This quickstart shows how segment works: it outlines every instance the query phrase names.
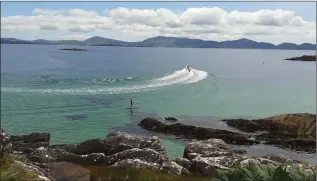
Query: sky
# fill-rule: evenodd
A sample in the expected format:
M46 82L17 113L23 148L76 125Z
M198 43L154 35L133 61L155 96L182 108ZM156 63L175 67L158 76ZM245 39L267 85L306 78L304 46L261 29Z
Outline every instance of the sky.
M1 36L26 40L43 39L53 40L70 39L83 40L93 36L99 36L126 41L141 41L147 38L158 36L166 36L196 38L206 40L222 41L246 38L257 41L266 42L277 44L284 42L301 43L316 43L316 2L1 2Z

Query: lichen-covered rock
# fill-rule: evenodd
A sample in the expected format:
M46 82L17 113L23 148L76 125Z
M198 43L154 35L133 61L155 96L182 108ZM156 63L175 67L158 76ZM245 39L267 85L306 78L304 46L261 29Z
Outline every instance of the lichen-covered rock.
M134 148L141 148L139 149L148 148L154 150L163 155L167 156L167 153L160 139L159 140L157 136L148 137L136 136L121 132L112 132L114 133L109 133L105 139L104 138L104 143L113 147L123 147L131 149Z
M198 156L218 156L221 154L226 154L225 150L229 148L229 147L223 140L219 139L207 139L209 140L204 140L191 142L186 146L184 151L184 155L183 157L188 159L190 160Z
M174 158L172 161L185 168L189 170L191 167L191 163L188 159L184 158Z
M165 171L169 173L173 173L179 175L190 175L192 174L188 171L189 170L185 168L175 162L171 162L167 161L169 162L164 162L161 167L161 170Z
M197 175L208 176L214 176L217 169L229 169L229 168L239 164L243 160L249 158L245 155L240 153L238 154L233 151L223 140L219 139L210 139L204 140L191 142L185 147L184 154L184 158L190 160L191 164L190 171Z
M161 155L160 153L148 148L143 149L137 148L132 148L134 149L125 150L121 152L108 156L105 158L105 162L103 164L107 165L111 165L122 160L131 159L137 159L152 163L155 163L162 164L166 161L168 161L168 157L164 156L166 155Z
M12 147L11 138L9 134L5 133L3 129L0 128L0 155L2 158L3 154L8 153L12 153L13 151Z

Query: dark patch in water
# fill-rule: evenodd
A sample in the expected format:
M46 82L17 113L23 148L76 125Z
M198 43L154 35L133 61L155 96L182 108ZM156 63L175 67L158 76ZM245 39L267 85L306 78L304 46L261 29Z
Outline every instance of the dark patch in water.
M90 105L98 105L109 106L122 100L123 100L123 99L119 97L116 95L117 96L110 95L106 95L100 96L102 95L97 96L93 96L89 95L91 96L81 96L81 98L86 100L92 104Z
M84 120L88 118L88 115L86 114L77 114L73 115L65 115L65 117L71 120Z

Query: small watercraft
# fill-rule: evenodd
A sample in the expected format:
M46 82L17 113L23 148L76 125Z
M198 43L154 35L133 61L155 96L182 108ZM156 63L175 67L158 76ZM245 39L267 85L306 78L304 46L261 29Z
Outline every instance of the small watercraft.
M188 66L187 64L186 69L190 72L189 64Z

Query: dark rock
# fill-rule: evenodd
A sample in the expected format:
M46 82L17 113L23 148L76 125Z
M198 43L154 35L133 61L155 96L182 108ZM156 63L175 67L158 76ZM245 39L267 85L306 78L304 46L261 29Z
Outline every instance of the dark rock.
M263 128L256 123L256 122L252 120L242 119L232 119L228 120L226 119L221 121L225 121L227 124L228 125L232 127L236 128L242 131L249 132L254 132L262 130L264 130L264 128Z
M289 60L302 61L316 61L316 55L305 55L298 57L294 57L285 59L285 60Z
M27 152L32 152L32 148L33 149L41 147L45 146L44 147L50 146L48 142L28 142L14 141L13 144L13 149L16 151L26 152L27 155L29 153Z
M179 120L173 117L166 117L163 119L170 121L177 121Z
M85 49L71 48L65 48L63 49L59 49L61 50L74 51L88 51Z
M245 136L241 134L228 131L210 128L197 127L195 126L178 123L168 125L161 122L155 119L151 118L147 118L142 120L139 124L142 128L153 131L176 135L191 139L197 139L201 140L204 139L217 138L222 139L228 143L243 145L248 145L252 144L259 143L258 141L248 140Z
M316 151L316 140L310 139L303 139L297 138L299 139L274 139L268 140L264 143L268 144L281 145L281 146L289 148L300 151L304 151L312 153L315 153Z
M104 141L101 139L91 139L86 141L85 141L78 144L59 145L53 145L50 147L55 148L62 149L68 152L80 155L83 155L91 153L102 153L107 152L107 149L111 149L105 146L107 145L104 145Z
M15 136L13 135L12 134L11 138L13 142L16 141L23 141L24 143L33 142L49 142L50 140L50 133L32 133L28 135Z

